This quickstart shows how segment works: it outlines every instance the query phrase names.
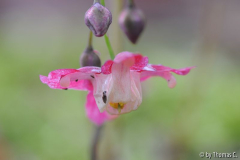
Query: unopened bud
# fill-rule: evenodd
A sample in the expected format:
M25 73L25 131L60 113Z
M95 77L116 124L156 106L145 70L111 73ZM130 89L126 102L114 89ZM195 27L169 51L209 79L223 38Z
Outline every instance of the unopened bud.
M106 34L107 31L109 27L112 22L112 15L110 11L105 7L100 4L101 3L95 2L88 10L85 14L85 23L88 27L94 34L97 37L101 37Z
M131 42L135 44L137 41L139 37L144 29L145 23L145 19L144 15L141 10L137 8L134 4L132 4L128 6L121 12L119 19L119 23L121 28Z
M80 58L80 63L81 67L90 66L94 66L101 67L101 61L99 57L96 53L96 50L95 52L91 46L89 48L88 46L82 54Z

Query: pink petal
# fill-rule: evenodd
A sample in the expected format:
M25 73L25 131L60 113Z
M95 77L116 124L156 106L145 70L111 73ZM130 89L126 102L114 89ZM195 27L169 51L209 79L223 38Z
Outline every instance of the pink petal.
M40 79L42 82L43 83L47 84L50 88L57 89L69 89L84 90L88 90L92 88L92 86L88 86L92 83L88 80L93 78L91 77L95 74L97 74L101 73L101 69L98 67L82 67L84 68L76 69L61 69L53 71L49 73L48 77L40 75Z
M133 64L129 65L131 66L131 70L137 71L141 71L146 65L147 67L148 61L148 57L144 57L140 54L136 54L129 52L122 52L120 53L115 57L114 62L117 63L123 62L130 58L133 59Z
M42 83L48 84L49 80L48 81L48 77L40 75L40 79Z
M61 69L53 71L49 73L48 77L40 75L40 80L51 88L56 89L71 89L84 90L88 90L89 92L87 96L86 109L86 113L89 119L97 125L101 125L103 123L108 120L111 120L117 117L109 114L105 111L101 114L99 110L94 97L93 94L93 90L98 91L97 87L101 88L103 86L102 83L94 89L92 83L93 80L95 85L99 83L96 83L100 80L104 80L104 75L105 77L109 75L105 75L101 74L101 69L98 67L82 67L84 68L76 69ZM69 88L65 88L65 83L69 83L67 87ZM62 85L59 83L63 83ZM100 77L103 76L103 78Z
M148 57L144 57L140 54L135 54L134 56L135 60L135 64L131 67L131 70L140 71L146 66L148 65Z
M108 97L112 100L110 101L116 103L119 102L128 102L131 98L132 91L131 90L131 82L130 67L134 64L135 60L131 53L129 52L124 52L128 54L118 54L114 60L114 62L112 66L112 83L111 94L110 92L111 97Z
M84 79L93 80L95 78L95 74L100 74L101 72L101 68L97 67L90 66L86 67L83 67L78 69L77 72L70 73L61 77L60 81L60 85L63 87L68 88L68 87L72 82L82 80L80 79Z
M140 81L140 72L131 71L130 69L135 63L135 56L133 53L127 52L123 52L119 54L115 57L115 58L111 68L112 73L111 74L110 88L108 92L106 92L110 94L106 97L108 98L108 102L106 105L106 110L111 114L121 114L132 111L133 110L139 106L142 100L141 96ZM121 102L124 106L121 110L121 112L118 107L113 107L113 104L118 104L118 106ZM137 55L140 60L141 56Z
M101 68L102 73L105 74L110 74L111 73L111 69L113 62L112 60L109 60L104 63L104 64Z
M77 69L80 73L90 73L88 74L93 73L101 73L101 68L99 67L89 66L85 66L87 67L84 67Z
M149 64L148 66L144 67L144 68L141 73L141 81L147 80L149 78L153 76L159 76L167 80L168 84L168 85L170 88L174 88L176 84L176 80L174 76L170 73L173 72L179 75L187 75L190 71L192 69L196 67L188 67L180 69L172 69L172 68L161 65L153 65Z
M135 61L135 54L134 54L130 52L122 52L118 54L117 54L114 60L114 63L120 63L124 64L123 63L130 67L134 65Z
M100 112L97 105L93 95L93 93L94 92L90 91L87 96L86 108L86 112L87 116L91 121L97 125L101 125L102 124L106 121L111 120L115 118L117 118L117 116L111 115L109 114L105 111L101 113Z
M130 62L130 66L128 67L131 67L134 63L135 61L134 54L129 52L122 52L118 54L117 54L114 60L115 61L110 60L106 61L104 65L101 68L102 73L104 74L108 74L112 73L112 65L115 63L123 63L128 62L126 63ZM126 65L128 65L127 63Z
M113 63L121 63L125 61L127 61L127 59L132 59L131 66L130 64L131 70L137 71L141 71L146 65L147 67L148 61L148 57L144 57L140 54L134 54L130 52L122 52L118 54L117 54L114 60L115 61L110 60L106 61L104 65L103 65L101 69L102 69L102 73L105 74L110 74L112 72L111 70Z
M77 72L77 70L75 69L57 69L59 70L55 70L49 73L49 75L47 77L45 76L40 75L40 79L42 82L43 83L47 84L50 88L57 89L65 89L65 88L60 86L59 81L62 76L72 73Z
M149 64L150 67L158 71L170 71L175 73L179 75L187 75L190 71L191 69L195 68L195 66L191 67L188 67L180 69L175 69L161 65L153 65Z

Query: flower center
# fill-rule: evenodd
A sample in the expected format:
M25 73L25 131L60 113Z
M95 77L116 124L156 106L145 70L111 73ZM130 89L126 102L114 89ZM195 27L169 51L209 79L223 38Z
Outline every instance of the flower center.
M118 109L118 112L121 113L121 109L123 109L125 104L121 102L117 103L114 103L110 102L110 106L116 109Z

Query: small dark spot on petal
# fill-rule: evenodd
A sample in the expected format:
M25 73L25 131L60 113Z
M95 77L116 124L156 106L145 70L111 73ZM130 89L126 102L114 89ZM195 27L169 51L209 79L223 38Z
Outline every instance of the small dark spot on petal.
M92 75L91 76L92 78L96 78Z
M77 82L78 82L78 79L74 80Z
M68 90L68 88L64 88L63 90Z
M102 99L105 104L106 104L107 100L106 91L104 91L103 94Z

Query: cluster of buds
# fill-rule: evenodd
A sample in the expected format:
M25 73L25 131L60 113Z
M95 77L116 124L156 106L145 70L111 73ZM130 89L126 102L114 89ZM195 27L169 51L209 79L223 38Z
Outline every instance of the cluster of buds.
M119 19L119 23L120 27L128 38L135 45L144 29L145 25L145 19L144 15L140 9L136 7L136 6L133 0L128 0L127 4L121 13ZM100 0L94 0L93 5L86 11L85 16L85 23L91 31L96 37L101 37L105 35L107 33L108 29L112 22L112 15L110 11L104 6L100 3ZM82 54L80 58L80 63L81 67L88 66L101 66L101 62L99 57L96 53L98 52L94 51L91 43L90 42L88 46ZM92 39L92 37L89 38Z
M145 17L141 10L137 8L133 0L128 0L128 2L126 6L121 13L119 19L119 24L121 28L131 42L134 44L136 43L144 29L145 25ZM94 0L94 1L93 5L89 8L85 14L85 23L92 32L93 32L96 37L101 37L106 34L107 31L109 27L112 22L112 15L110 11L107 8L100 4L99 0Z

